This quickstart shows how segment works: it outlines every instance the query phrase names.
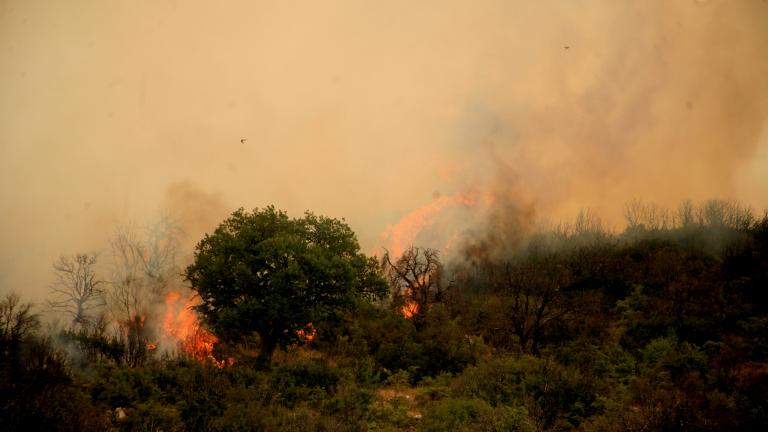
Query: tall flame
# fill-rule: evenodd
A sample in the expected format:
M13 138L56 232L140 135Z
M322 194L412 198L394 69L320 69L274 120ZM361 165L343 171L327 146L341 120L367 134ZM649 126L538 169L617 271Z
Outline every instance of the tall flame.
M402 256L406 249L414 245L417 240L426 241L427 244L417 245L436 248L442 253L446 254L451 250L454 243L460 239L463 227L461 222L468 224L470 220L464 219L458 223L454 221L449 224L450 228L446 228L446 224L451 216L456 217L455 213L451 215L451 209L468 209L470 213L462 213L462 217L467 218L477 217L487 213L495 204L493 193L487 191L482 193L474 192L459 193L441 197L422 207L415 209L400 219L396 225L389 225L380 237L380 241L395 261ZM419 313L419 304L409 298L410 293L404 293L405 301L401 308L401 312L405 318L410 318ZM434 225L434 232L437 236L433 238L419 238L420 234ZM418 283L424 284L425 280Z
M385 241L389 246L389 252L394 257L400 257L406 248L413 244L415 239L422 230L435 222L437 216L447 207L460 206L470 207L476 205L476 198L475 194L469 193L461 193L442 197L424 206L412 211L406 215L395 225L389 225L381 236L381 240Z
M219 361L213 355L214 344L219 340L201 326L199 319L192 307L200 303L200 299L195 295L191 295L185 298L179 292L171 292L166 295L165 302L166 309L162 327L166 340L174 343L179 350L194 359L200 362L210 361L220 367L232 363L232 359Z

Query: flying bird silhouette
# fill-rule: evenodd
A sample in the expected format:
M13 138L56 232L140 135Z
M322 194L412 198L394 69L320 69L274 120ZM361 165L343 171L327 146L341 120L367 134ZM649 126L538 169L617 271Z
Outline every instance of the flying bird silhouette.
M241 144L245 144L245 143L247 139L242 139L240 140Z

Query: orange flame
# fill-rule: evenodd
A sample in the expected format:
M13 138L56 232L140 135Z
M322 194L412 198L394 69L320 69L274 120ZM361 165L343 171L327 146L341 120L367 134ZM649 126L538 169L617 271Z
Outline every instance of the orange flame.
M301 340L307 343L311 342L316 336L316 330L314 328L312 323L307 323L308 330L306 331L302 329L297 330L296 333Z
M412 211L400 219L396 225L388 225L385 231L380 236L381 243L387 248L391 258L395 260L402 256L406 249L414 245L417 239L428 243L420 245L436 248L442 253L447 254L460 239L463 231L461 224L452 223L448 229L440 225L446 223L451 216L451 209L468 209L469 213L463 213L462 217L471 219L481 217L489 212L496 203L495 195L491 191L481 192L470 192L441 197L424 206ZM400 309L405 318L410 318L419 313L419 305L408 297L411 293L405 293L405 302ZM419 238L419 236L433 225L437 225L436 230L437 237L430 238ZM470 223L465 218L463 223ZM424 284L423 280L418 283Z
M166 311L163 323L163 331L167 339L176 344L178 349L199 362L211 361L219 367L234 363L232 359L218 361L213 355L213 348L218 339L202 327L198 318L192 307L198 305L200 300L196 295L192 295L182 301L182 295L177 292L169 292L165 298Z
M412 317L419 312L419 305L415 302L411 300L407 300L403 305L401 309L402 314L406 319Z
M459 206L471 207L476 205L477 201L477 194L473 193L459 193L453 195L441 197L431 203L417 209L404 216L396 225L389 225L381 236L381 240L389 243L389 251L393 258L401 256L405 249L413 244L420 232L434 223L439 215L446 207Z

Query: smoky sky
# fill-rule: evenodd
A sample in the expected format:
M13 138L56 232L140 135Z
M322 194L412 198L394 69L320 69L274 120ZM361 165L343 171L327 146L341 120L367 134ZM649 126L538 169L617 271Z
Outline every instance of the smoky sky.
M768 206L768 3L762 0L386 1L84 1L0 0L0 288L40 298L51 281L51 263L61 254L104 251L117 223L145 222L169 212L185 226L187 249L236 207L253 208L273 204L298 217L304 210L348 220L366 251L376 246L382 232L416 209L453 195L501 190L533 213L554 219L567 218L582 208L591 208L611 223L619 224L624 203L638 198L673 207L681 199L731 198L760 210Z

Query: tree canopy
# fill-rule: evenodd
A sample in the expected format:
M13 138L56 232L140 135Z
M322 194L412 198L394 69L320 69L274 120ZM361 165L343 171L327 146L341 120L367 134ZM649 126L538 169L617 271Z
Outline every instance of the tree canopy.
M197 308L215 334L223 340L238 340L258 333L261 345L260 360L268 363L275 348L300 341L299 334L311 331L311 325L342 311L353 308L358 300L382 298L387 294L387 286L380 274L377 261L361 253L355 234L345 222L307 212L303 218L291 219L286 213L271 206L248 213L241 208L220 224L213 234L207 235L197 244L194 261L186 270L186 277L203 301Z

